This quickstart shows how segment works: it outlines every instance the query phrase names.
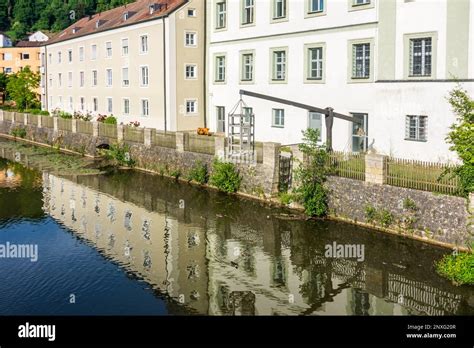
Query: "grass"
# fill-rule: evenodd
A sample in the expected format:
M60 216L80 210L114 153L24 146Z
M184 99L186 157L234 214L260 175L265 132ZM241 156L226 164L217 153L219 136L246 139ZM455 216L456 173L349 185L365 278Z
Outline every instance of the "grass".
M442 276L450 280L457 285L474 285L474 253L459 253L455 254L445 255L441 260L436 263L436 268L438 273Z

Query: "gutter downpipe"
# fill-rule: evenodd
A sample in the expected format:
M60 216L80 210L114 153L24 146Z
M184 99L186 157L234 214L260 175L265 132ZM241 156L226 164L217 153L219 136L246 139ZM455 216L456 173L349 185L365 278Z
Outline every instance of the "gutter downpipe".
M166 54L166 33L165 18L167 17L163 17L162 21L163 23L163 77L164 85L163 83L164 103L164 131L167 132L167 83Z

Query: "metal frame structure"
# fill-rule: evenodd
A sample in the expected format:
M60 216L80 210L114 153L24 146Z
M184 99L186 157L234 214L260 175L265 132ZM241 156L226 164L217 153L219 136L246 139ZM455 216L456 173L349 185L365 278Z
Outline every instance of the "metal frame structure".
M230 160L246 161L250 162L256 160L255 151L255 131L254 114L246 114L243 107L247 107L241 98L238 103L228 115L228 132L227 155Z
M292 101L262 94L248 91L244 90L240 90L241 99L243 95L247 96L266 100L278 103L292 106L298 108L305 109L311 112L316 112L325 115L326 135L326 145L328 150L332 152L332 133L334 118L345 120L350 122L358 124L362 124L361 122L353 117L342 114L335 112L333 108L329 107L325 108L325 109L313 106Z

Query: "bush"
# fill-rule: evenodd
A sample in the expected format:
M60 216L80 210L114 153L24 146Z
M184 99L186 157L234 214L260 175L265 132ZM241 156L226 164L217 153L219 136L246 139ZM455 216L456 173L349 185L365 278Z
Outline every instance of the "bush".
M367 222L372 223L376 221L377 217L377 212L376 208L370 205L367 205L365 208L365 214Z
M19 126L21 127L16 127L11 130L10 134L14 136L16 138L18 137L23 139L24 138L26 137L27 133L26 128Z
M113 116L109 116L104 120L104 124L110 124L117 125L117 118Z
M292 194L287 192L281 192L279 196L280 202L285 205L290 205L288 204L292 203L294 198Z
M307 160L300 164L295 171L295 176L298 186L294 191L297 199L305 207L305 213L310 216L316 216L321 217L326 215L328 210L327 197L327 193L324 184L329 173L328 160L328 154L325 147L318 144L319 140L319 131L314 129L308 129L302 133L304 143L299 145L299 149L303 152Z
M385 209L383 209L378 213L379 221L382 227L388 227L391 225L392 225L394 218L391 212Z
M229 193L237 192L240 187L241 182L241 178L234 164L221 161L217 159L213 163L213 170L212 174L210 178L210 183L222 191Z
M105 150L105 157L110 160L114 160L114 165L123 166L133 167L135 165L135 161L131 158L130 151L130 147L126 144L112 144L108 150Z
M208 170L206 165L201 163L202 162L197 162L193 168L191 170L188 177L190 181L194 181L202 185L208 182Z
M408 197L404 199L403 204L403 208L408 210L417 211L418 209L415 202L410 198L409 199Z
M436 263L436 269L439 274L448 279L452 281L454 284L459 285L465 284L470 285L474 285L474 253L461 253L455 254L445 255L441 260Z

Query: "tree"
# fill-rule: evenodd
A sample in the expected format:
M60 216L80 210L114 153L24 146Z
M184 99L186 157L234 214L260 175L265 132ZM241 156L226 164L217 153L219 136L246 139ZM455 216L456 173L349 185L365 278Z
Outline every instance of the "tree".
M12 100L16 103L16 107L22 110L30 108L39 108L39 95L37 92L40 80L40 74L32 71L28 65L22 70L12 75L8 79L7 88L7 92Z
M5 102L6 98L6 91L8 80L8 75L4 73L0 73L0 92L2 95L2 104Z
M455 168L452 172L460 177L461 181L461 187L462 193L466 194L470 192L474 192L474 101L462 87L459 85L450 92L448 100L452 107L454 112L457 117L457 122L451 126L451 130L446 139L449 144L452 144L450 150L455 151L464 164Z

